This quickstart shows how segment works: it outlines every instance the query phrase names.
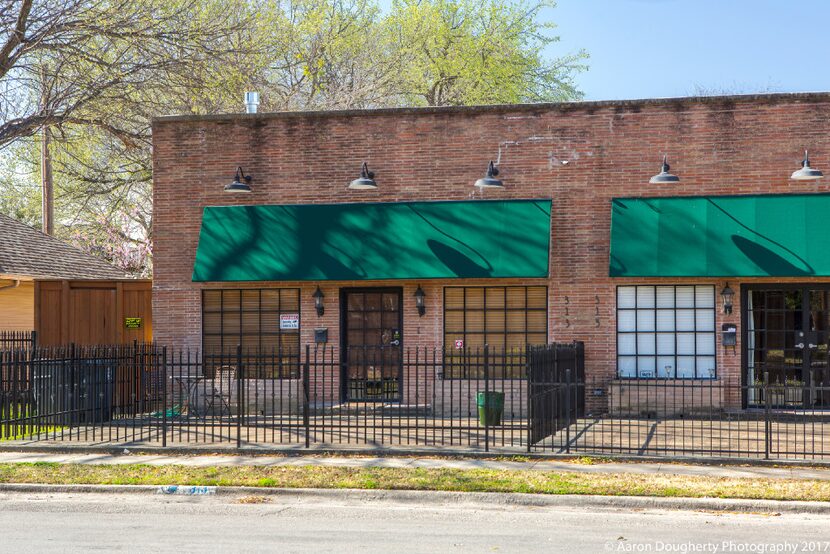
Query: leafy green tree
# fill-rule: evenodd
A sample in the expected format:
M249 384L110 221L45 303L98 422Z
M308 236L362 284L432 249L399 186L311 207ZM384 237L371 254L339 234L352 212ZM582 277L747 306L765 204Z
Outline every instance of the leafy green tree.
M0 151L0 212L13 218L39 229L41 225L41 210L39 178L39 167L26 159L23 150L26 144L19 144L8 148L4 151Z
M391 15L383 22L384 32L389 33L400 46L402 60L400 93L408 104L423 105L458 105L577 100L582 96L574 82L574 76L585 68L583 63L587 56L584 51L548 59L543 52L560 40L552 32L556 25L539 21L542 10L556 6L554 2L529 3L525 1L485 0L393 0Z

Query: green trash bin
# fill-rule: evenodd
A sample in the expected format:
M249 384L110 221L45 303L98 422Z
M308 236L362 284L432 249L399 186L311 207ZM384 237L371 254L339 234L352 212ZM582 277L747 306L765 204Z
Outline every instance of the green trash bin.
M503 392L490 391L490 392L479 391L477 394L477 403L480 425L485 426L497 426L501 424L503 413L505 396Z

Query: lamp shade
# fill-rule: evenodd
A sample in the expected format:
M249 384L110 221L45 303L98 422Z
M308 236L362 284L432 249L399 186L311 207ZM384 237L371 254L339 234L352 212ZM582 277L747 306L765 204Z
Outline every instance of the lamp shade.
M348 188L354 190L369 190L378 189L377 184L374 179L374 172L369 171L367 163L363 161L360 176L349 184Z
M253 178L249 175L245 175L241 167L238 167L233 182L224 186L224 191L230 193L250 193L251 191L250 183Z
M503 182L497 178L499 171L492 160L491 162L490 160L485 177L479 179L475 182L474 186L478 188L503 188L504 186Z
M679 177L675 175L670 173L670 167L667 161L667 156L664 155L663 161L660 173L657 174L651 177L649 183L651 184L676 183L680 181Z
M805 153L801 168L792 173L791 178L794 180L805 181L821 179L823 177L823 173L819 170L811 167L807 151L805 149Z

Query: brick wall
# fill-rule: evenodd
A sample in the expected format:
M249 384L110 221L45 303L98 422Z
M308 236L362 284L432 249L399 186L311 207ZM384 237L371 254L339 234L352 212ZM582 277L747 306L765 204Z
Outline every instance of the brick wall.
M608 277L610 201L613 197L815 192L830 192L830 181L794 182L787 179L809 147L814 166L830 172L830 94L809 94L524 106L289 114L234 115L203 118L165 118L154 122L154 332L156 341L196 347L200 345L200 288L217 286L190 282L204 205L311 203L489 198L553 198L551 270L549 285L549 339L561 341L584 340L588 375L610 379L615 373L615 286L619 284L712 283L720 290L726 282L718 279L612 279ZM283 283L302 288L302 343L311 342L314 327L328 327L331 341L338 342L338 288L345 286L395 285L404 287L405 346L442 345L442 287L449 284L517 284L517 281L432 281L421 284L427 294L427 315L418 318L412 297L418 282L321 283L326 299L326 315L317 318L311 295L317 283ZM726 384L740 383L740 352L718 347L718 376ZM472 182L483 174L489 159L499 159L505 190L474 192ZM222 192L238 164L254 177L252 194L232 196ZM365 159L376 173L378 191L351 191L346 188ZM650 185L647 179L657 171L664 151L681 184ZM733 315L718 314L716 328L729 321L740 326L740 299L738 294ZM724 397L725 404L739 403L740 393L735 389ZM741 280L729 279L730 285L738 291Z
M611 415L625 417L670 417L694 415L711 416L724 408L724 395L726 388L716 381L708 380L664 380L629 379L612 381L608 388L608 407Z

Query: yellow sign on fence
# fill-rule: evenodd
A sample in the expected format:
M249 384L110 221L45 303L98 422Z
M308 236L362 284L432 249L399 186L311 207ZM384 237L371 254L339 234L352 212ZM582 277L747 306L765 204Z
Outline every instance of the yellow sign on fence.
M125 320L125 329L137 329L141 328L142 324L142 318L128 317Z

